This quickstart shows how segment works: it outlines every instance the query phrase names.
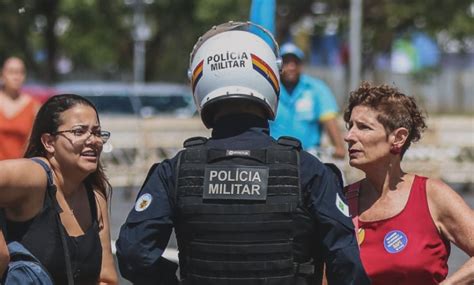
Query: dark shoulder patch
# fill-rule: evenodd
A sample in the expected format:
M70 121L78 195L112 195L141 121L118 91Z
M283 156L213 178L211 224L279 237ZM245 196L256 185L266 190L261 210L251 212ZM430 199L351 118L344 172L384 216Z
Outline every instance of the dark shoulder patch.
M278 138L277 142L279 145L288 146L292 147L298 150L301 150L301 142L297 139L293 137L287 136L282 136Z
M341 171L335 164L331 163L324 163L324 165L330 169L336 176L337 178L341 188L345 187L344 186L344 184L343 175Z
M204 137L196 136L197 137L192 137L185 140L182 146L186 148L191 147L205 144L206 143L208 139Z

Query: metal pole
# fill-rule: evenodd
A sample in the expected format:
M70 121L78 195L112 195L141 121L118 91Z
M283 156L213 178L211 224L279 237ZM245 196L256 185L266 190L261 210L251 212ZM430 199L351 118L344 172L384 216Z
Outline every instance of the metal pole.
M361 43L362 9L362 0L351 0L350 13L350 33L349 38L350 52L350 90L353 90L359 86L361 75Z
M145 65L145 42L143 41L135 41L134 46L134 68L133 66L134 74L134 83L143 83L144 81Z
M134 77L134 83L140 83L144 82L145 66L145 41L142 35L141 29L145 26L144 5L143 0L134 0L134 15L133 19L134 27L134 32L133 36L134 40L134 61L133 65Z

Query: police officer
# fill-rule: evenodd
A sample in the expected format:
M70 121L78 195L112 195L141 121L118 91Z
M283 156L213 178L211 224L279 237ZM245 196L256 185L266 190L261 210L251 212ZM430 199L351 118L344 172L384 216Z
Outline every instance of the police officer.
M121 229L117 245L117 255L121 274L135 284L172 284L176 282L174 264L161 257L174 227L178 241L180 282L184 284L317 284L321 282L321 263L326 262L326 273L329 284L369 284L368 279L361 263L352 223L336 175L313 156L301 150L299 141L285 137L276 141L269 136L268 120L274 118L277 107L279 90L279 59L278 48L271 35L259 26L248 23L231 22L213 28L199 39L190 56L190 75L194 98L204 124L213 131L211 138L191 138L184 142L185 149L172 158L152 166L133 208Z

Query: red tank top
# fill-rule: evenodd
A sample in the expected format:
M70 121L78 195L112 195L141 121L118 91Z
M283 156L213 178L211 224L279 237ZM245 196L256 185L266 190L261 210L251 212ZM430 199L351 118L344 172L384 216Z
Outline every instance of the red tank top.
M437 284L446 278L448 271L448 259L450 252L450 243L440 236L429 211L426 193L426 177L415 176L407 203L402 211L392 218L371 222L364 222L358 219L361 257L364 267L371 280L373 285L423 284L424 285Z
M28 140L35 116L38 103L32 99L22 110L12 117L10 118L5 117L3 113L0 112L0 160L16 158L20 158L23 157L27 141Z

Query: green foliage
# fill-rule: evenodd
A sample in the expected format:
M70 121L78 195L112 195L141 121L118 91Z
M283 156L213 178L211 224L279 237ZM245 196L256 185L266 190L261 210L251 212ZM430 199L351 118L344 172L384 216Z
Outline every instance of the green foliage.
M33 63L34 52L38 47L38 32L34 24L35 15L33 12L33 3L30 1L5 0L0 2L0 62L12 55L18 56L24 59L28 63Z
M118 1L67 0L62 2L61 13L62 17L69 22L66 32L62 35L58 35L59 40L60 52L71 58L74 63L76 68L83 69L92 69L98 71L99 73L104 72L111 68L116 69L120 67L128 68L127 61L123 61L124 56L127 57L130 33L124 22L120 19L125 16L125 7Z
M251 1L247 0L244 1L240 0L229 0L225 1L219 0L198 0L196 6L195 17L199 22L216 24L231 20L240 21L246 21L248 20Z
M147 80L170 80L187 82L187 70L189 62L189 55L197 38L210 28L215 25L231 20L237 20L244 21L248 20L250 1L234 0L199 0L195 1L181 0L176 0L172 1L159 1L153 4L149 11L147 17L153 21L157 31L147 44Z
M38 77L50 81L58 79L54 66L55 60L62 56L72 59L75 71L82 71L98 79L105 77L119 79L132 77L133 61L133 8L122 0L0 0L0 61L11 55L23 57L27 63L29 71ZM239 21L248 20L251 0L154 0L152 4L145 4L145 17L151 31L151 37L146 43L146 81L162 80L187 81L186 74L190 52L197 38L211 27L230 20ZM366 53L385 52L389 51L394 38L414 28L420 28L433 35L444 30L451 38L463 39L474 36L474 17L468 12L473 0L458 0L454 1L438 0L364 0L363 25L363 42ZM327 10L325 15L316 15L316 17L334 17L338 18L340 33L347 33L348 29L350 1L344 0L277 0L277 38L282 42L289 34L290 26L308 15L314 16L312 9L316 2L326 4Z
M371 44L375 51L387 51L390 47L393 38L413 29L421 29L433 35L445 29L453 38L461 39L474 36L474 18L467 13L472 2L471 0L458 0L454 1L436 0L427 0L419 1L405 0L393 1L365 0L364 5L363 24L364 34L367 30L372 37L366 38Z
M283 42L287 40L290 35L290 26L294 23L300 19L305 15L311 14L311 6L314 1L312 0L300 0L296 1L292 0L278 0L277 3L277 15L276 19L277 27L277 33L276 37L279 42Z

